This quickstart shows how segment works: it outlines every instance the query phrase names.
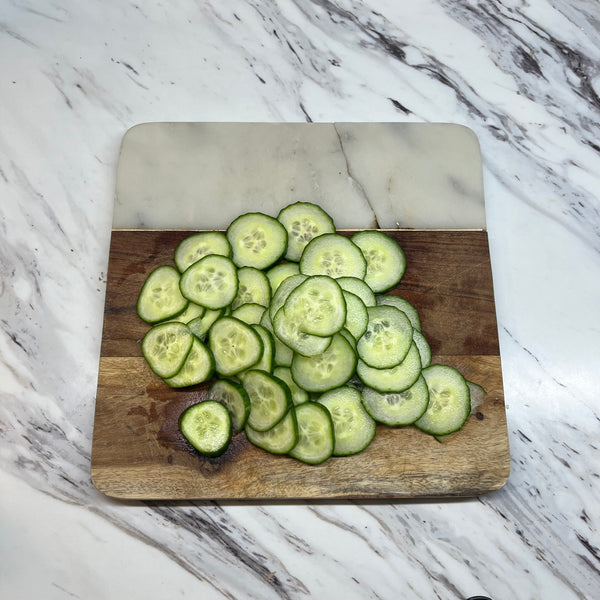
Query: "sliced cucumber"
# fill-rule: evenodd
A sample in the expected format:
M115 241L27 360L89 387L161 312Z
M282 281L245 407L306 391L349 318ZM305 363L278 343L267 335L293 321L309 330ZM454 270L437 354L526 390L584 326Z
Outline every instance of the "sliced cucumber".
M233 262L239 267L253 267L257 269L266 269L275 263L285 252L287 245L287 232L281 223L276 218L257 212L244 214L233 221L228 228L226 234L232 249Z
M282 420L273 427L265 431L258 431L254 429L247 424L245 428L245 432L250 442L255 445L273 454L286 454L292 450L298 441L298 428L294 406L292 406Z
M153 323L165 320L175 316L184 311L188 304L188 300L181 294L179 287L180 275L174 267L165 264L153 270L146 279L140 292L137 303L137 314L143 320L149 323Z
M268 308L263 314L260 323L266 329L273 334L274 348L274 364L278 366L290 366L293 356L293 350L283 343L275 333L273 325L270 318Z
M243 304L232 311L231 316L232 316L248 324L259 324L267 308L259 304L249 303L247 304Z
M251 326L233 317L221 317L214 322L209 331L209 347L214 356L217 373L226 376L234 375L249 368L258 362L263 352L263 344L260 336Z
M334 430L334 438L335 442L333 456L346 456L358 453L364 450L373 441L376 431L375 422L362 405L360 392L352 387L344 386L325 393L319 398L318 402L327 408L332 418Z
M192 386L205 382L212 376L214 369L214 360L211 353L198 338L194 337L191 348L182 366L176 374L163 380L171 387L178 388Z
M366 261L360 249L349 238L339 234L333 233L322 235L312 240L305 248L300 261L300 273L307 275L326 275L334 278L345 277L356 277L362 280L366 273Z
M275 293L281 283L286 279L294 275L299 275L299 265L295 262L283 262L285 263L280 263L270 268L266 273L266 275L269 281L272 295Z
M448 434L458 430L463 426L469 416L471 408L469 387L463 375L450 366L440 365L432 365L422 370L430 395L430 402L423 416L414 423L418 428L428 433L439 436Z
M418 330L414 329L413 332L413 341L416 345L418 349L420 354L422 367L425 368L430 365L432 356L430 347L428 342L424 335Z
M329 346L331 342L331 337L324 337L308 334L301 330L302 322L288 318L282 307L275 316L273 323L273 328L276 336L287 346L297 353L303 356L314 356L323 353Z
M340 333L334 335L328 348L320 354L310 357L295 354L291 366L292 376L297 385L309 392L323 392L344 385L353 375L356 367L357 359L356 355L350 344Z
M363 361L359 360L357 366L357 373L362 382L367 386L383 393L390 392L401 392L412 386L418 378L421 372L420 354L414 342L410 347L409 351L404 359L400 364L390 368L382 369L373 368L365 364Z
M228 410L223 404L213 401L204 401L189 407L182 414L179 421L180 431L198 452L208 456L217 456L221 454L228 448L232 433L231 420Z
M183 323L189 324L192 320L203 317L207 309L203 307L192 302L188 302L186 309L181 313L167 321L175 321Z
M251 409L247 421L247 425L256 431L263 432L269 430L282 420L292 406L291 393L285 382L264 371L250 370L244 376L243 385L250 399Z
M239 433L245 426L251 408L249 398L243 386L231 380L225 379L219 379L213 383L207 393L206 399L209 400L219 402L227 408L230 414L233 435Z
M153 326L145 335L142 340L141 347L142 353L154 373L162 378L168 378L174 376L182 367L192 346L193 340L193 335L187 325L176 322L168 322Z
M352 240L361 250L367 262L367 268L364 280L375 293L386 291L394 287L400 282L406 267L406 261L404 253L397 241L384 233L376 230L364 230L353 235Z
M298 443L290 450L289 455L305 463L314 465L323 463L333 454L334 444L334 432L332 419L328 410L322 405L313 402L309 402L297 406L295 410L298 428Z
M265 273L257 269L250 267L243 267L237 270L238 282L238 289L237 294L232 303L233 310L244 304L253 303L268 307L271 299L271 289L269 281Z
M283 306L285 302L294 289L295 289L308 278L306 275L298 274L285 279L278 287L272 298L269 308L270 319L273 321L277 313Z
M213 254L229 257L231 253L231 249L228 241L225 235L220 232L207 231L194 234L182 240L175 250L174 255L174 261L181 274L190 266L205 256Z
M281 366L279 366L274 368L273 375L284 381L290 390L293 404L296 405L302 404L310 400L310 397L307 391L299 387L293 379L290 368Z
M390 306L368 307L368 324L365 333L358 339L357 350L360 359L369 366L378 369L390 368L400 363L406 355L412 343L413 329L408 318L402 311Z
M211 326L219 317L224 316L224 309L218 309L214 310L206 309L202 316L191 320L188 325L193 334L201 340L204 340Z
M405 391L394 393L381 393L369 387L365 387L362 392L362 399L366 410L376 421L389 426L405 426L413 423L423 415L429 402L429 391L424 378L421 374L415 383Z
M295 261L299 260L306 245L314 238L326 233L335 233L335 225L332 218L320 207L314 204L306 202L297 202L282 209L278 215L278 219L285 228L288 234L288 239L285 257L288 260Z
M367 308L361 299L356 295L350 292L344 291L343 294L346 306L346 318L344 326L347 331L352 335L355 340L360 338L366 332L368 324L368 317Z
M415 330L421 331L421 324L420 317L416 308L409 301L402 297L394 295L389 294L385 295L377 295L377 304L382 305L393 306L406 314Z
M273 369L274 351L274 335L267 329L259 324L252 325L255 332L260 336L263 347L263 351L260 359L252 367L252 369L262 370L271 373ZM243 373L239 375L243 380Z
M213 310L230 305L237 293L238 287L237 269L229 258L218 255L208 255L191 265L181 276L179 287L183 296L195 303Z
M343 327L346 320L346 305L342 291L340 287L333 278L326 276L313 276L308 278L292 291L285 301L283 308L286 318L298 323L301 330L306 333L319 336L330 336L337 332Z
M369 286L361 279L354 277L341 277L337 279L337 281L341 288L345 291L355 294L362 300L366 307L375 306L376 304L376 296Z

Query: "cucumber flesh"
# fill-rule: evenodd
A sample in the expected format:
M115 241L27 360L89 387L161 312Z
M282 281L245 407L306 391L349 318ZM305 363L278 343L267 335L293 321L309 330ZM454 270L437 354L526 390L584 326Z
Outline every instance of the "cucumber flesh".
M225 307L231 304L237 293L238 287L237 269L229 258L218 255L208 255L191 265L181 276L179 287L183 296L195 303L213 310Z
M334 435L333 422L329 411L322 405L313 402L309 402L296 407L296 416L298 428L298 443L290 450L289 455L305 463L314 465L322 463L333 455L334 445Z
M245 428L245 432L249 441L253 444L273 454L285 454L291 451L298 442L298 428L295 411L294 407L291 407L281 421L273 427L265 431L258 431L254 429L247 424Z
M243 267L237 270L238 282L238 290L236 296L232 302L232 309L234 310L242 305L251 303L258 304L268 308L271 298L271 287L267 276L260 270L250 267Z
M165 265L154 269L146 279L140 292L137 303L137 314L143 320L149 323L154 323L168 319L182 313L188 305L188 299L183 296L179 289L179 283L180 277L178 272L173 266Z
M247 421L247 425L256 431L263 432L269 430L282 420L292 406L291 395L288 387L283 381L263 371L252 370L244 375L243 384L250 400L251 408Z
M173 377L182 367L193 343L193 335L188 327L184 324L176 322L168 322L153 326L145 335L141 344L142 353L154 373L162 378Z
M325 393L317 401L328 410L332 417L335 443L333 452L333 456L347 456L361 452L373 441L376 431L375 420L370 416L363 406L360 392L352 387L344 386Z
M190 266L205 256L215 254L229 257L231 253L231 249L226 237L222 232L202 232L186 237L176 248L174 254L174 261L179 271L182 273Z
M179 421L180 431L199 453L209 456L218 456L226 450L230 443L232 432L231 419L227 408L217 401L204 401L189 407L182 414Z
M227 408L230 414L233 435L239 433L245 426L250 410L250 401L248 396L242 385L227 379L221 379L215 381L207 392L207 400L219 402Z
M310 241L303 251L300 261L300 273L307 275L326 275L333 278L346 277L356 277L363 280L366 273L367 265L366 260L360 249L348 238L339 234L332 233L322 235Z
M174 388L188 387L202 383L208 380L212 376L214 369L214 360L212 354L198 338L194 337L191 348L182 366L176 374L168 378L164 378L165 383Z
M258 362L263 352L263 344L261 338L251 326L233 317L221 317L214 322L209 331L209 347L214 356L216 369L219 374L226 376L234 375L249 368Z

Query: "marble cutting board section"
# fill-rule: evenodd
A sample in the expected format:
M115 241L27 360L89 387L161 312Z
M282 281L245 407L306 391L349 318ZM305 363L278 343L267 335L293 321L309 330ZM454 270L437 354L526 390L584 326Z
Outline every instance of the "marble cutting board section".
M125 134L119 159L92 452L92 478L98 490L120 498L187 499L396 498L472 496L498 489L507 481L510 463L492 280L487 239L480 150L475 135L465 127L446 124L304 124L154 123L138 125ZM134 313L139 286L153 268L171 260L173 247L190 230L223 229L240 213L253 210L275 215L283 205L300 200L316 201L331 213L340 230L376 228L397 230L389 233L405 248L410 268L396 291L417 305L435 361L456 366L469 378L485 386L489 394L462 431L442 444L412 428L391 429L381 426L374 443L360 456L334 459L314 468L285 457L273 457L250 445L242 434L222 457L206 460L191 451L177 430L177 417L186 406L203 398L207 386L172 391L147 369L138 344L148 327Z

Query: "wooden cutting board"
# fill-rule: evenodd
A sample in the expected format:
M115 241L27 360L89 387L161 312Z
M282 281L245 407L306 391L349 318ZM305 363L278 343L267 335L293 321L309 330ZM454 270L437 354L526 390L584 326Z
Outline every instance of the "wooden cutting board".
M172 264L173 249L190 231L116 230L112 233L97 394L91 470L93 482L100 491L112 497L146 499L271 499L400 498L474 496L500 488L507 480L510 462L496 318L487 233L483 231L400 230L387 232L399 242L406 253L408 268L400 285L392 293L401 295L417 306L434 361L455 366L470 380L483 386L488 394L462 430L442 443L412 427L394 428L379 426L374 442L359 456L333 458L318 466L307 466L287 456L273 456L251 445L242 434L237 436L224 456L208 459L196 454L178 432L177 421L184 408L204 398L207 385L178 390L170 389L150 371L140 353L140 340L149 327L136 316L135 305L142 284L149 272L161 264Z

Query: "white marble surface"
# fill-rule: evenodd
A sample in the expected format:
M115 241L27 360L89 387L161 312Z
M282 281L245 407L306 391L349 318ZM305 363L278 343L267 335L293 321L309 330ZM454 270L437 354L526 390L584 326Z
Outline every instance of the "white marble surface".
M415 2L151 2L11 0L0 5L0 575L0 598L163 598L167 596L214 598L462 598L481 593L496 599L592 599L600 587L600 412L596 387L600 364L600 215L598 208L600 137L600 12L596 3L582 0L481 2L436 0ZM468 501L407 503L275 504L121 503L104 499L90 484L89 463L107 257L119 143L126 129L144 121L358 121L455 122L473 128L481 144L512 457L511 478L501 491Z

